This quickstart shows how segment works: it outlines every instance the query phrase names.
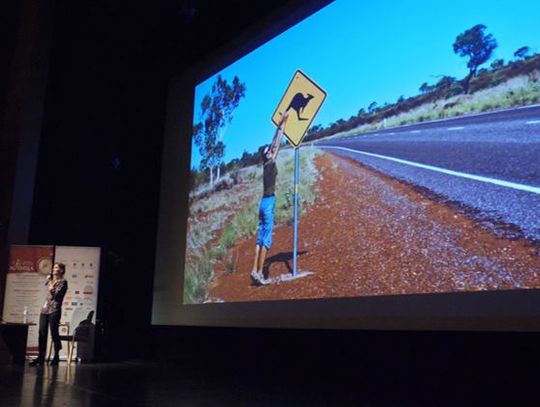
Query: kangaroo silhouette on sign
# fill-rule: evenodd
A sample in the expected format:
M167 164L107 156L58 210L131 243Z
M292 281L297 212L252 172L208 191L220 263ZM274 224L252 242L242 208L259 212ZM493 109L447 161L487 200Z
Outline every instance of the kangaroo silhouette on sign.
M292 108L296 111L297 115L299 121L310 120L307 118L302 118L300 115L309 102L314 96L308 93L306 98L301 92L295 94L286 110L287 111Z

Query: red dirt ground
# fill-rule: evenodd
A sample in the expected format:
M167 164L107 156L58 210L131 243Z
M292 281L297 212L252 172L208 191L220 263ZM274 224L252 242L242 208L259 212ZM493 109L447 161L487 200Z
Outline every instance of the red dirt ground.
M323 154L315 160L321 176L317 183L318 200L302 217L299 226L299 269L315 273L301 279L264 286L253 286L250 276L255 246L255 237L237 242L231 250L233 259L237 259L236 271L226 274L222 264L216 264L214 281L209 293L209 301L251 301L445 292L540 287L540 259L538 248L525 241L511 241L495 236L468 217L419 193L411 187L345 158ZM275 227L273 245L267 256L266 275L271 278L290 273L292 266L292 226Z

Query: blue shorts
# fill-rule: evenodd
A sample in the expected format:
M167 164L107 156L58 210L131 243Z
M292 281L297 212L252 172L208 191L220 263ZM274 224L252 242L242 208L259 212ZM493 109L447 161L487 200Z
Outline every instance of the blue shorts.
M272 237L274 221L275 196L264 196L261 200L259 208L259 221L257 241L257 246L264 246L268 249L270 249L272 241Z

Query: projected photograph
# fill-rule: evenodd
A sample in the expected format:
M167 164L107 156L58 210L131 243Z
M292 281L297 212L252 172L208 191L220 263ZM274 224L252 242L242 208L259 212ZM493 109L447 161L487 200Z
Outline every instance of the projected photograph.
M419 0L401 3L337 0L197 85L194 102L189 207L185 261L183 303L188 304L375 296L540 288L540 30L538 1L456 1L439 5ZM293 238L295 225L298 233L296 257ZM295 189L295 167L300 181ZM298 213L295 221L295 191Z

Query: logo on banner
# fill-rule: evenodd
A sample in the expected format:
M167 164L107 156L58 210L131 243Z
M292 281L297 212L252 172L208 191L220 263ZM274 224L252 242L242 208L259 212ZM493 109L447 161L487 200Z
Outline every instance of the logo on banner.
M10 266L9 268L9 272L34 272L34 266L33 261L16 259Z
M52 261L50 257L42 257L37 261L38 272L43 275L47 275L51 273L52 269Z

